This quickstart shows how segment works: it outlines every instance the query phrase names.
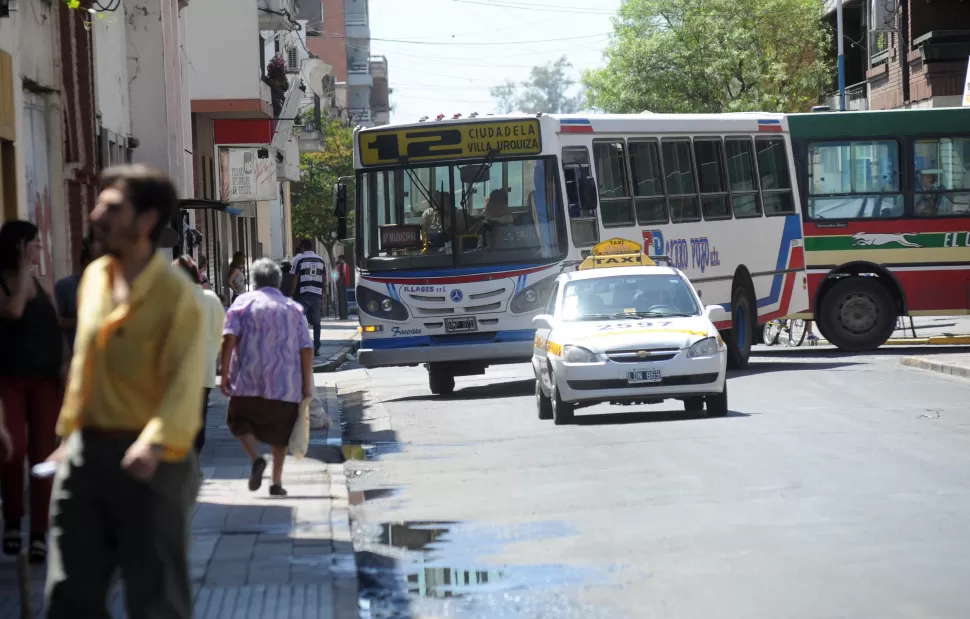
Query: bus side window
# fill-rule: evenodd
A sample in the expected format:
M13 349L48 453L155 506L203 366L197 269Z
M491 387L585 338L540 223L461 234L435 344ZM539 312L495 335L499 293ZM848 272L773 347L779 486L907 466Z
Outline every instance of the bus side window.
M668 209L673 223L699 221L701 217L694 174L690 141L685 138L675 140L664 140L661 145L662 153L662 163L667 192Z
M637 219L639 225L668 223L668 221L657 142L653 141L631 141L629 145L629 152L631 172L633 182L635 207Z
M720 139L694 139L694 149L697 166L703 216L707 220L730 219L731 217L724 171L723 145Z
M566 188L566 209L570 217L570 224L574 246L581 247L594 245L599 242L599 230L594 211L584 211L579 208L581 204L579 183L575 175L573 165L578 165L587 176L592 179L592 173L588 151L585 147L569 147L562 150L562 163L564 167L564 176Z
M914 214L918 217L936 217L960 214L964 215L970 211L970 139L958 137L954 138L944 137L932 139L914 141L914 171L916 175L914 187Z
M627 175L625 145L623 141L594 142L593 149L600 203L600 211L604 227L617 226L628 226L634 223L632 203Z
M795 209L789 172L789 168L785 140L777 138L756 138L757 163L760 176L763 202L766 215L785 215L795 213Z
M898 142L887 140L817 143L809 145L807 190L808 196L808 218L813 220L830 219L859 219L893 217L902 216L904 211L904 199L900 189L900 150Z
M760 217L762 213L760 197L757 184L753 156L752 138L729 138L725 140L729 186L734 216L738 218L753 217Z

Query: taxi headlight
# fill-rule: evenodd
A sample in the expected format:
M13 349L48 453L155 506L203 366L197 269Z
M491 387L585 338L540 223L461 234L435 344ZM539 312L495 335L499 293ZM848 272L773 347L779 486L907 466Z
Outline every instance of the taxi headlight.
M589 350L583 347L567 345L564 348L563 358L566 363L594 363L598 360L596 354Z
M688 349L688 357L692 358L714 356L718 351L718 344L716 338L712 337L708 337L697 342Z

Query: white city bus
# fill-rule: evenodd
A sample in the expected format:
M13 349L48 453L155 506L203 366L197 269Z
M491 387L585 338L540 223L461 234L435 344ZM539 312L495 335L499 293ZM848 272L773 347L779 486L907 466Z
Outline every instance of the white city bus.
M786 118L775 114L645 115L522 115L438 118L410 124L358 130L355 138L357 298L362 337L359 359L365 367L427 364L432 393L451 393L455 376L481 374L488 365L529 361L533 351L532 317L543 310L558 274L589 254L590 248L603 239L624 238L637 242L651 255L663 255L689 276L707 305L721 305L724 311L712 317L728 343L732 367L744 367L763 323L808 309L800 216Z

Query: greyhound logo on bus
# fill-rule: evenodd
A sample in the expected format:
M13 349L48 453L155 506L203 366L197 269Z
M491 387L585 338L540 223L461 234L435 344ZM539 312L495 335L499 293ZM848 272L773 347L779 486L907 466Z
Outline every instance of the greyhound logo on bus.
M912 236L916 236L916 233L875 233L857 232L852 237L855 241L854 246L882 246L894 243L904 247L918 248L923 246L910 240L906 237Z

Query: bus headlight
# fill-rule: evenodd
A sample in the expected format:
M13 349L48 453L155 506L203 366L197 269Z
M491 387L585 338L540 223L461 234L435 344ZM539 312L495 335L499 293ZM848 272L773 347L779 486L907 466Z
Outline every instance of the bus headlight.
M549 295L556 280L556 275L542 280L518 292L512 299L510 306L511 312L515 314L525 313L535 311L545 306L549 299Z
M692 358L714 356L718 351L718 341L713 337L708 337L697 342L688 349L688 357Z
M379 319L397 321L403 321L409 319L409 313L406 307L400 302L388 296L362 286L356 287L356 295L358 306L367 314Z

